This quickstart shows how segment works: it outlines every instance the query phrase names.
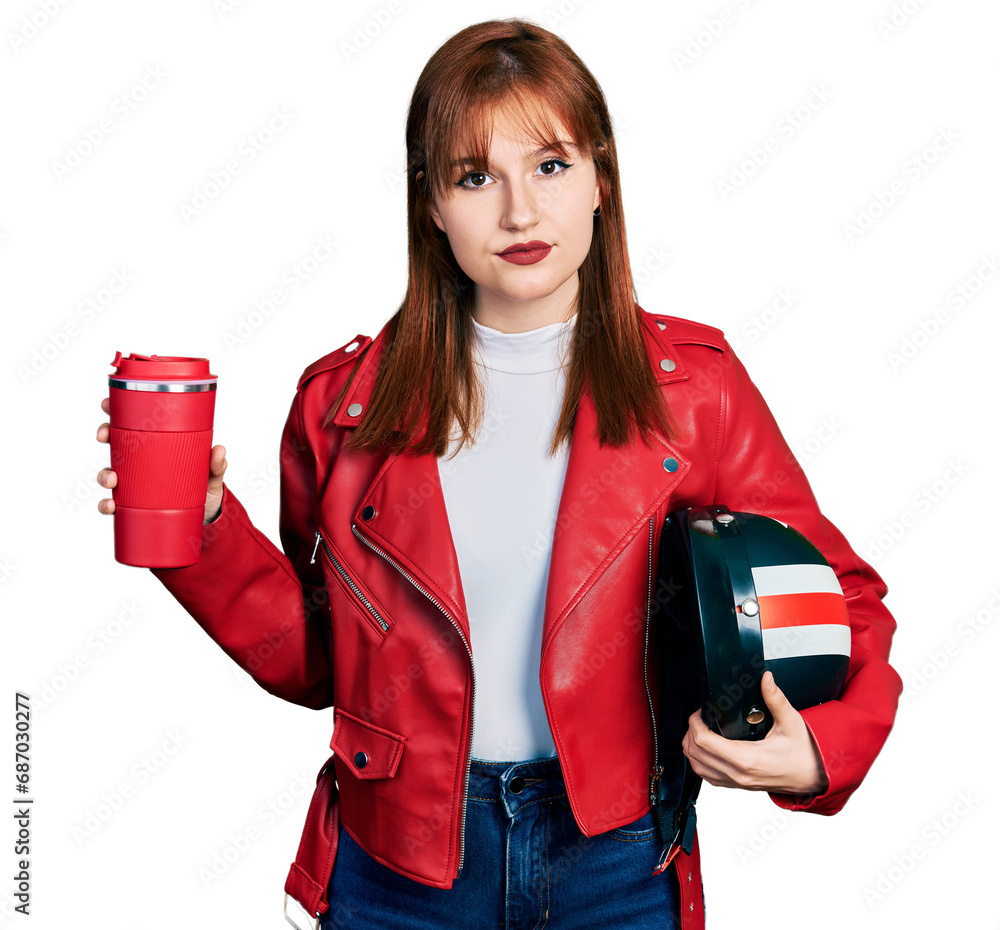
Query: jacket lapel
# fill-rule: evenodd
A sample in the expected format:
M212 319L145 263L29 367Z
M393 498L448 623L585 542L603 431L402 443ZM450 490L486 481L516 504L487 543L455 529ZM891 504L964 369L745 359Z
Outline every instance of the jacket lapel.
M640 441L626 447L598 446L596 410L588 390L583 391L578 408L554 533L544 611L543 647L588 589L649 520L692 466L657 433L648 446ZM433 455L389 455L358 503L353 519L361 535L383 551L451 615L469 637L467 610L436 459ZM369 403L386 330L384 326L366 354L333 422L344 427L356 427ZM660 384L687 378L657 324L643 311L648 343Z

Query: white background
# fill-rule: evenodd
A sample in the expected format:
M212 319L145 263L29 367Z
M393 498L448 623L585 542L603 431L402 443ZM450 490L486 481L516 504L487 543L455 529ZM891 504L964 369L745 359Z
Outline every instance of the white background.
M8 399L0 585L5 635L2 663L7 732L13 733L15 689L34 697L32 919L11 915L13 823L5 817L0 926L282 928L282 886L297 844L315 774L328 754L331 716L274 699L229 661L148 572L114 562L111 519L98 514L96 474L109 452L94 439L114 351L208 356L219 379L215 440L228 446L228 481L260 528L277 542L279 435L300 371L359 333L375 335L405 292L404 113L424 62L449 35L479 19L524 15L564 36L602 83L616 124L631 255L644 308L708 322L726 330L804 464L824 511L885 578L898 627L891 658L908 686L894 731L863 785L838 816L785 815L762 794L705 787L699 807L709 927L996 927L995 684L1000 604L995 487L996 374L998 233L998 7L991 2L691 3L656 6L627 0L552 3L382 2L12 2L0 13L0 264L5 325L0 370ZM288 282L324 236L337 245L293 290ZM249 159L247 144L282 110L288 123ZM271 313L253 315L254 305L280 286L287 299ZM220 193L210 182L233 159L240 167ZM194 217L182 215L198 191L215 194ZM7 752L3 794L14 800L12 751Z

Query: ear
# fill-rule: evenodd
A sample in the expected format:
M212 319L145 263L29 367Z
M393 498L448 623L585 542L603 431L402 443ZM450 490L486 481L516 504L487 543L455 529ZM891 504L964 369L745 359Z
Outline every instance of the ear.
M429 211L435 223L441 231L446 232L438 210L436 204L432 201ZM416 180L419 181L424 176L425 172L421 170L416 173Z
M601 197L600 184L595 185L595 190L593 208L595 211L601 203Z
M435 223L442 232L447 232L439 214L436 204L432 204L429 209L429 211Z

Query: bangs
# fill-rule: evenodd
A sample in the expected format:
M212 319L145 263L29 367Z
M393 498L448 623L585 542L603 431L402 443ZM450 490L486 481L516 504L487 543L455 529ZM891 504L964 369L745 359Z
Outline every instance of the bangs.
M429 181L435 196L446 196L452 183L468 171L489 171L489 148L494 127L499 124L517 137L536 142L539 149L550 148L566 159L589 155L589 129L570 112L560 112L544 98L542 89L509 87L494 95L481 94L470 102L466 97L462 109L454 107L445 119L430 124L444 127L438 137L430 142L426 153ZM564 146L567 141L579 147L573 154ZM567 132L572 138L559 138ZM565 127L561 132L558 126L558 121Z

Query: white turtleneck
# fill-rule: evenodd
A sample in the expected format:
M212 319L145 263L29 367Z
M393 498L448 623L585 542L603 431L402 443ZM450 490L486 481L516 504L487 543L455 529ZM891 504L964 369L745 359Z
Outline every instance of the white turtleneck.
M568 446L551 458L547 452L562 405L570 339L576 322L576 314L568 320L520 333L504 333L473 320L477 338L474 351L487 390L484 417L476 443L449 459L457 444L454 440L438 465L469 618L475 677L473 758L496 761L519 761L557 755L540 691L539 674L543 615L553 533L568 457Z

